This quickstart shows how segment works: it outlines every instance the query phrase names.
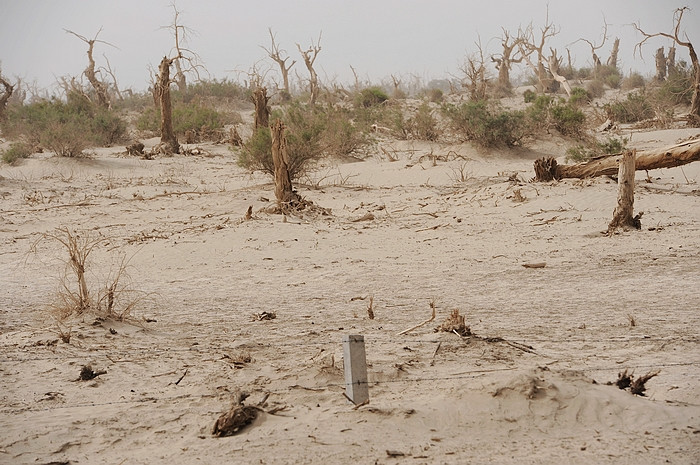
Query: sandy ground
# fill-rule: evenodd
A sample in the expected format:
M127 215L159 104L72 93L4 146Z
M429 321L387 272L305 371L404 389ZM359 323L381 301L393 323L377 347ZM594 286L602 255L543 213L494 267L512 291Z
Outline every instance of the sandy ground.
M617 464L700 464L700 164L648 173L638 173L635 209L644 212L642 230L604 237L616 201L617 185L608 178L529 184L534 157L563 154L565 148L552 141L521 152L482 153L469 146L385 141L379 143L398 160L390 162L377 147L365 162L330 164L311 174L298 191L330 212L285 217L263 212L275 195L267 177L243 171L225 146L204 146L213 156L179 156L148 161L122 156L119 148L99 149L90 160L69 160L39 154L16 167L0 166L0 464L332 463ZM141 298L126 322L99 318L92 312L66 320L59 329L72 335L69 344L61 341L50 309L66 271L67 252L54 240L41 237L65 226L102 239L90 257L87 281L94 296L126 257L130 298ZM365 335L371 403L355 409L344 396L342 337L348 334ZM258 420L235 436L220 439L210 434L216 418L228 408L237 389L249 393L248 405L270 395ZM663 147L698 132L689 130L634 133L631 145L640 148ZM657 371L642 398L608 385L625 368L639 375ZM456 308L478 338L433 331ZM106 372L91 381L77 381L84 364ZM405 335L397 334L429 318L431 300L438 312L434 321ZM274 311L276 319L259 321L252 315ZM525 268L527 263L547 263L544 268ZM251 204L254 218L242 220ZM367 316L370 296L375 318Z

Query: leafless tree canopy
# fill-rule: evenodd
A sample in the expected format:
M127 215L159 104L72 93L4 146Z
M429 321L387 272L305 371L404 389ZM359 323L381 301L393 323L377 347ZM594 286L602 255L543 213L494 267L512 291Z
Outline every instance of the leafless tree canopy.
M0 120L4 117L7 104L9 100L13 93L15 86L9 83L9 81L3 77L0 71L0 85L2 85L4 89L0 96Z
M101 27L93 39L89 39L70 30L65 30L66 32L75 36L84 42L88 44L87 57L88 55L88 65L83 73L85 75L95 91L98 105L106 108L110 107L111 103L109 96L107 85L100 79L98 77L100 70L96 68L96 63L93 57L95 43L102 43L113 47L115 46L108 42L96 39L102 31Z
M313 66L316 59L321 50L321 34L320 32L318 40L314 45L313 41L307 50L302 50L300 44L296 44L299 51L303 58L310 75L309 81L310 99L310 104L314 105L318 97L319 91L318 75Z
M513 38L510 37L510 32L502 28L503 34L501 38L502 54L491 55L491 61L495 63L496 69L499 71L498 82L500 88L507 91L511 88L510 77L510 72L513 64L523 62L522 50L517 47L525 40L520 34Z
M286 95L290 95L289 72L296 62L296 60L292 60L291 64L287 66L286 62L290 58L285 50L281 49L279 45L276 41L275 36L270 28L268 29L271 40L271 45L269 49L263 46L261 46L272 60L276 62L280 68L283 81L283 89Z
M686 34L681 34L681 24L683 16L688 7L683 7L675 10L674 15L674 28L673 33L660 32L652 34L645 32L637 22L633 24L636 30L644 36L644 39L635 46L635 50L641 53L642 47L648 40L657 37L664 37L673 40L676 45L687 47L693 68L693 93L691 101L691 107L689 115L691 124L700 124L700 63L693 45Z
M554 24L550 21L547 13L544 25L537 34L532 24L529 24L525 30L520 30L519 34L524 40L518 44L519 50L525 61L535 74L538 80L538 88L540 92L551 92L556 91L558 84L550 75L545 64L549 61L545 54L544 49L549 39L557 35L559 31Z

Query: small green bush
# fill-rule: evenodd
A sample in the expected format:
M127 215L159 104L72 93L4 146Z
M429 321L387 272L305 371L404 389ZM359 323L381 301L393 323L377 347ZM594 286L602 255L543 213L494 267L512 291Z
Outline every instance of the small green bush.
M530 103L534 102L537 97L537 93L530 89L527 89L523 94L525 104L526 103Z
M360 107L367 108L382 104L390 98L381 88L377 87L371 87L362 90L356 95L355 100L355 106Z
M624 123L632 123L647 119L653 118L655 113L652 106L644 92L633 92L628 94L626 100L612 102L605 105L605 109L610 119Z
M271 120L280 119L286 127L287 151L289 159L289 171L291 179L296 179L306 173L308 166L327 155L331 156L348 155L360 149L366 142L366 137L351 121L349 111L339 106L331 105L307 105L296 101L282 107L271 114ZM245 145L238 159L239 165L252 171L259 170L274 175L274 166L271 153L272 144L270 130L266 128L259 128Z
M30 145L24 142L18 142L12 144L7 150L2 151L1 158L3 162L13 165L17 163L21 159L25 159L29 157L32 153L32 149Z
M597 156L608 155L620 153L626 150L627 138L620 139L613 137L609 137L606 141L602 142L596 141L587 145L579 144L567 150L566 161L582 162L586 162Z
M528 126L526 122L525 113L521 111L507 111L490 105L485 101L470 101L459 106L447 105L443 107L443 111L449 120L454 131L466 140L471 140L484 147L509 146L520 145L525 137L529 135Z
M591 102L592 98L590 94L586 89L579 87L573 87L569 101L572 105L577 106L585 105Z
M584 134L586 117L582 111L568 103L559 102L551 107L551 114L554 127L563 135L575 137L580 137Z
M584 134L586 117L584 113L574 105L562 99L556 100L550 96L542 95L537 97L530 107L526 110L529 123L535 132L547 130L555 128L563 135L576 137L580 137Z

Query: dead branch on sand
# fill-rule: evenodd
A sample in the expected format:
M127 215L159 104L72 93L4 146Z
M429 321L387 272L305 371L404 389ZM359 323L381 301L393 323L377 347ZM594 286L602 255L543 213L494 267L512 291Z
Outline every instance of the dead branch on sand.
M430 318L419 324L403 331L399 332L398 335L402 335L406 334L427 324L431 322L435 319L436 315L436 308L435 301L431 299L430 304L429 304L432 310L432 315Z

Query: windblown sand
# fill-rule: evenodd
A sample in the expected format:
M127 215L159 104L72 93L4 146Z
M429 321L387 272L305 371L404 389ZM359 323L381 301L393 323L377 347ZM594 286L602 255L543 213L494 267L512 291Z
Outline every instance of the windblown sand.
M603 236L616 203L617 185L609 178L531 184L532 161L539 156L562 156L565 148L554 142L515 152L484 153L469 146L383 140L365 161L327 164L297 184L300 194L332 213L309 212L285 217L263 211L275 202L269 177L244 172L226 146L202 145L210 154L142 160L120 154L122 148L98 149L92 159L72 160L37 154L16 167L0 166L0 464L378 463L609 464L700 464L700 164L637 174L635 211L643 211L642 230ZM50 309L63 282L75 289L65 248L45 236L61 226L103 239L90 256L86 279L95 297L124 258L129 261L123 281L139 300L127 321L104 320L89 312L57 324ZM365 335L371 402L356 409L344 396L342 337L348 334ZM249 393L248 405L270 395L258 419L234 437L216 438L210 432L238 389ZM630 145L643 149L671 145L698 130L635 132ZM643 398L609 385L626 368L637 376L656 371ZM433 331L457 308L477 338ZM437 319L405 335L397 334L429 318L431 300L437 305ZM107 372L90 381L77 381L85 365ZM258 321L254 314L275 313L276 319ZM58 333L71 331L70 343L61 342ZM373 297L374 320L368 318L369 297ZM254 218L243 220L250 205Z

